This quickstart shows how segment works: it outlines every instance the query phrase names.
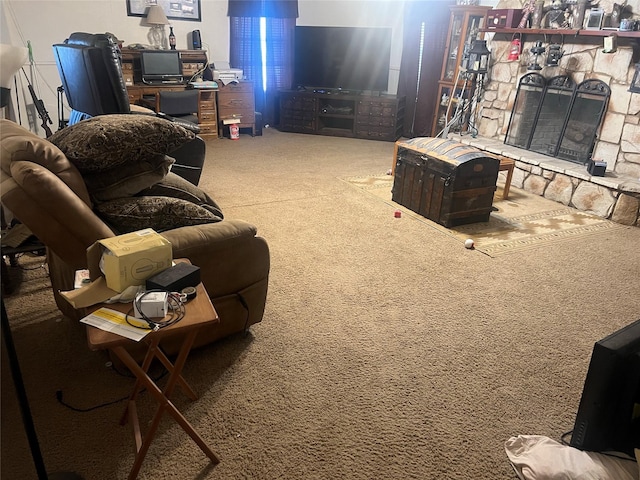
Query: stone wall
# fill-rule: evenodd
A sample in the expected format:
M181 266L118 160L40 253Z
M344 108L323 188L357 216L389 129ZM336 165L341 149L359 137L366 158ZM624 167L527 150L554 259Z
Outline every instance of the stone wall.
M487 34L487 44L492 53L491 66L485 84L476 119L477 137L462 137L464 142L497 154L505 155L517 160L512 182L514 186L579 209L590 212L626 225L640 226L640 94L627 92L635 71L634 45L638 39L619 38L617 52L608 54L603 53L603 38L599 37L525 34L520 61L507 61L512 34ZM605 177L590 176L584 166L505 145L504 141L517 91L519 79L528 72L527 67L534 59L528 50L540 39L546 47L550 42L563 44L564 54L558 67L544 67L544 55L539 60L544 69L540 72L546 79L558 75L569 75L577 84L588 78L596 78L610 86L611 92L608 108L596 141L593 159L607 162L607 173ZM514 8L514 6L499 6L496 8Z
M589 37L589 43L564 43L565 53L558 67L544 67L540 73L547 78L559 75L569 75L577 84L586 79L593 78L601 80L611 88L611 98L594 151L593 159L607 161L607 170L640 179L640 94L627 92L635 71L633 56L633 49L629 42L625 45L620 45L617 52L610 54L602 53L602 39L598 37ZM520 77L527 73L527 65L533 61L532 55L528 53L539 35L529 35L524 43L522 56L519 61L507 61L511 37L504 34L496 34L488 43L492 52L492 67L486 83L478 122L478 131L481 136L503 140L506 133ZM559 34L553 41L561 42Z

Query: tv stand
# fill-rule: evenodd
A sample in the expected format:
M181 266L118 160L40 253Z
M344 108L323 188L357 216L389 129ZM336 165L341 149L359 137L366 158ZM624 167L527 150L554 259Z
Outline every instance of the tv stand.
M280 122L279 127L280 131L391 141L395 141L401 136L405 109L405 97L380 94L376 95L362 94L351 91L316 89L312 91L306 90L289 90L280 92Z

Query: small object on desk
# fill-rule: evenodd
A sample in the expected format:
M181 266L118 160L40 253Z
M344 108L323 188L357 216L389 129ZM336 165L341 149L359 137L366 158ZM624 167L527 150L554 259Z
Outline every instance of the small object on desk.
M195 287L200 283L201 279L199 267L186 263L177 263L177 264L150 277L146 280L145 284L146 290L158 289L171 292L178 292L187 287Z
M141 323L139 328L129 324L126 319L127 314L107 307L102 307L81 319L80 322L110 333L116 334L131 340L138 342L152 331L144 327L147 325Z
M207 81L199 80L201 81L190 82L189 85L191 88L206 89L217 89L218 87L218 83L214 81Z
M183 289L182 289L181 293L185 296L187 302L188 301L194 299L197 295L197 291L195 287L187 287Z

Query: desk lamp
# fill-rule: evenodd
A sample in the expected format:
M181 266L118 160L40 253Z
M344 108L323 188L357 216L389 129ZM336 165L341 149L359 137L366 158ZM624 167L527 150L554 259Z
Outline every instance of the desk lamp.
M148 34L148 38L152 46L157 49L166 49L166 43L167 45L165 30L164 26L170 24L162 7L158 5L153 5L149 7L146 18L146 24L151 26L150 30Z

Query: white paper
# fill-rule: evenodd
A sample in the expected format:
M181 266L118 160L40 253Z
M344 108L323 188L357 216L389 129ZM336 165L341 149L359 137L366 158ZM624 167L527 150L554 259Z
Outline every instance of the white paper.
M102 307L80 320L81 322L112 333L120 335L135 341L139 341L152 331L148 329L138 328L128 324L125 318L125 314L109 308ZM137 319L130 315L128 321L135 325L139 324L146 327L146 323Z

